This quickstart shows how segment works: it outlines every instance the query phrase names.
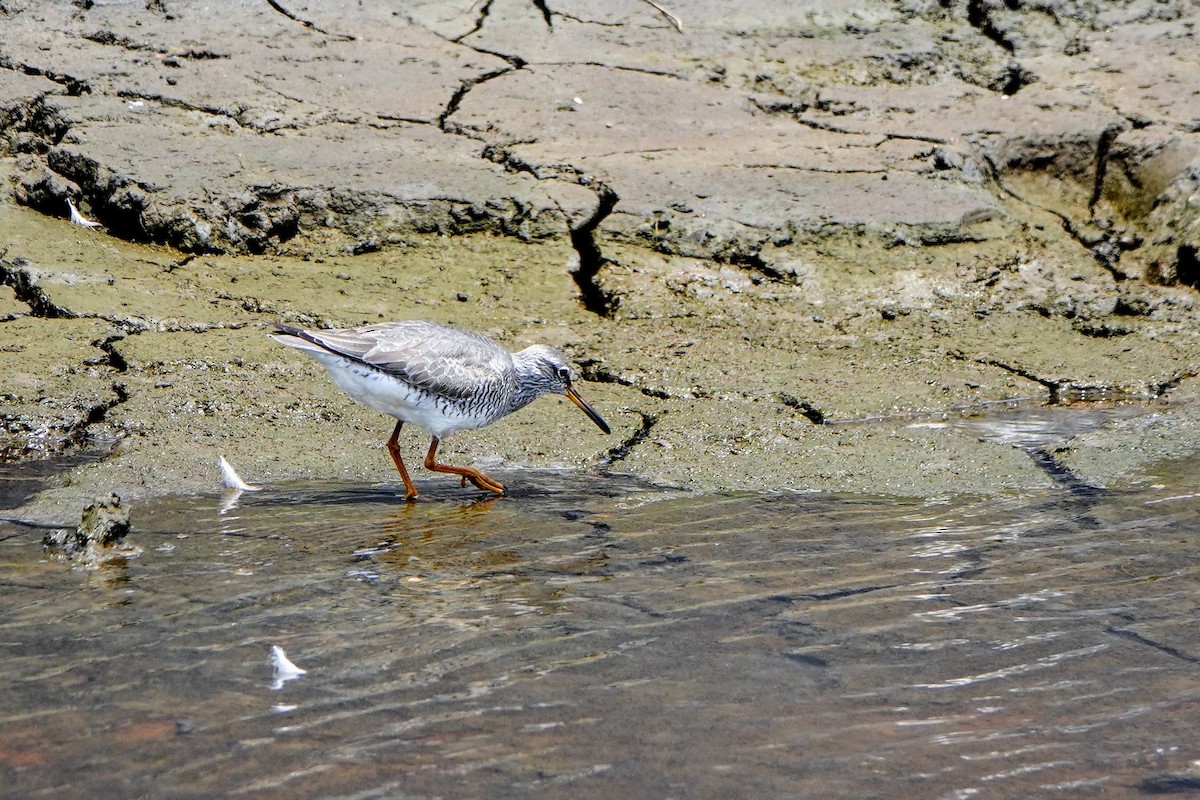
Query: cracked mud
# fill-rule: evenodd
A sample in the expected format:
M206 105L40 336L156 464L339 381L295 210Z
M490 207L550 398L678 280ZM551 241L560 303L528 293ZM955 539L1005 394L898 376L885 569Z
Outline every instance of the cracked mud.
M269 1L232 3L218 16L196 2L152 2L145 7L17 2L0 3L0 414L5 457L36 458L92 446L113 448L108 459L78 467L39 500L46 505L92 489L126 496L211 489L221 454L258 482L312 477L393 480L383 446L389 423L341 397L315 368L274 346L263 332L274 320L339 326L414 317L474 327L515 347L537 340L564 347L578 362L592 400L615 425L612 439L585 430L570 408L546 400L496 427L449 441L446 456L491 469L599 465L697 489L816 489L914 494L1019 489L1077 480L1083 486L1146 478L1152 464L1196 450L1200 263L1200 123L1195 3L1142 0L1029 7L972 0L935 4L752 3L725 10L688 2L556 2L412 3L402 11ZM1049 464L941 421L1019 405L1139 402L1145 411L1043 452ZM104 227L89 231L66 221L68 199Z

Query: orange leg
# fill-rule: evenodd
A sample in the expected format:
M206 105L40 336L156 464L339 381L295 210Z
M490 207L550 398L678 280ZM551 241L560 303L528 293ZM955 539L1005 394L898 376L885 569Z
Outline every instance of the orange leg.
M403 424L403 420L398 420L391 436L386 445L406 488L405 500L413 501L418 497L418 493L409 476L401 456L398 444L398 437Z
M502 484L474 469L465 467L458 467L437 463L435 458L440 439L434 436L424 462L425 467L432 471L456 474L462 477L463 486L468 480L478 488L501 494L505 493L505 488Z

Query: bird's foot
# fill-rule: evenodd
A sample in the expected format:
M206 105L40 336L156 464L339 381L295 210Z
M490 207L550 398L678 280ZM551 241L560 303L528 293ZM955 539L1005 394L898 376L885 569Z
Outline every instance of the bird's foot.
M490 491L498 495L502 495L506 493L506 489L504 485L479 472L474 475L467 475L463 476L463 487L468 479L476 487L483 490Z

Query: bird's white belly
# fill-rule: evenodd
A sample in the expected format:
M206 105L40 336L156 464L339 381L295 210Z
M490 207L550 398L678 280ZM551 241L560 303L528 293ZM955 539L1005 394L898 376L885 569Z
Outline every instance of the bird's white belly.
M311 355L326 367L336 385L353 399L371 408L406 422L418 425L440 439L456 431L477 428L487 424L488 420L464 414L444 398L417 390L404 381L345 358L329 353L308 351Z

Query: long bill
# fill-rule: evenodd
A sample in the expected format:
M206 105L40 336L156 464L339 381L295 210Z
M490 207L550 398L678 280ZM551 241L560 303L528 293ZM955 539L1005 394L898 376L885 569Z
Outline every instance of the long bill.
M568 386L566 389L566 396L577 406L606 434L611 433L609 425L578 393L573 387Z

